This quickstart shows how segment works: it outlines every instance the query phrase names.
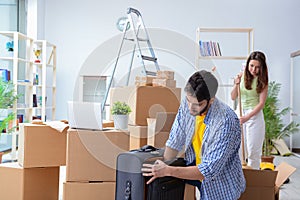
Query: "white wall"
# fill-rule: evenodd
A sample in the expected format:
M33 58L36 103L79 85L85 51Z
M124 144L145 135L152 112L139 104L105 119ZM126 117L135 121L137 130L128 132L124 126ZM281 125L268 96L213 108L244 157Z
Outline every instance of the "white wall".
M163 30L163 37L157 41L167 41L176 44L178 40L171 40L166 33L171 32L182 41L195 41L196 27L254 27L254 49L265 52L268 60L270 80L275 80L282 83L281 97L283 106L289 106L289 84L290 53L300 49L299 42L300 29L298 25L300 1L296 0L283 1L279 0L256 0L248 1L232 0L222 1L212 0L208 1L198 0L187 1L171 0L157 1L159 0L145 1L113 0L109 1L89 0L85 1L61 0L45 1L44 15L45 22L43 27L39 27L39 32L44 33L44 38L38 39L45 39L57 45L57 119L65 119L67 115L66 101L76 99L77 87L76 82L80 71L86 71L85 65L89 64L92 73L103 71L110 57L116 56L119 45L118 39L120 34L115 25L118 18L125 15L128 7L135 7L141 12L147 27L156 28ZM164 57L163 65L182 67L181 73L190 75L191 67L177 55L175 59L170 55ZM194 48L189 53L193 56ZM102 53L95 57L97 51ZM176 45L171 50L178 49ZM108 48L106 52L102 49Z

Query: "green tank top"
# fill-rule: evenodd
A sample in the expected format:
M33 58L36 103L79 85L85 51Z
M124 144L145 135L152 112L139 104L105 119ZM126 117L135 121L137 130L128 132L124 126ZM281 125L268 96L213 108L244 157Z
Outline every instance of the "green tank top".
M259 102L259 95L256 91L257 81L257 77L254 78L252 82L251 88L252 88L251 90L247 90L245 87L244 80L244 73L241 78L241 82L240 86L241 96L242 108L245 109L253 109Z

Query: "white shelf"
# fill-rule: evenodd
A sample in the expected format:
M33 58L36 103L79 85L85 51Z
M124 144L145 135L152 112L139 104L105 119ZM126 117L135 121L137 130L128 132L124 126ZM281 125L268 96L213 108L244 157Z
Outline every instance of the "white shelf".
M41 116L42 120L45 121L45 119L54 120L55 118L55 110L56 82L56 46L44 40L36 40L18 32L11 31L1 32L0 30L0 40L1 44L11 41L14 41L14 49L13 54L10 55L5 49L0 47L0 62L4 63L4 65L0 65L2 67L5 65L4 69L9 69L11 80L14 84L16 93L22 95L13 106L12 110L15 114L15 119L17 119L17 115L23 115L23 122L31 122L34 116ZM41 48L41 63L35 63L36 57L34 54L34 48ZM33 95L35 94L37 98L37 107L33 107ZM38 76L38 84L33 84L36 73ZM12 151L16 151L16 146L12 146ZM46 117L46 108L47 112L52 117ZM17 125L17 120L14 120L13 126ZM52 106L46 106L46 96L47 98L47 103ZM48 79L51 83L51 85L47 85ZM27 80L30 82L22 82L22 80Z
M213 71L219 82L219 90L217 95L222 98L223 101L233 107L233 102L230 97L230 90L231 92L233 78L242 68L243 63L245 63L248 57L254 48L254 32L253 28L215 28L199 27L196 31L196 42L197 44L195 66L199 69L204 69ZM221 56L205 56L201 55L200 46L199 41L212 43L216 44L211 46L218 47L217 43L219 44ZM215 53L209 55L220 54L213 51L210 51ZM203 52L201 53L207 53L207 51Z

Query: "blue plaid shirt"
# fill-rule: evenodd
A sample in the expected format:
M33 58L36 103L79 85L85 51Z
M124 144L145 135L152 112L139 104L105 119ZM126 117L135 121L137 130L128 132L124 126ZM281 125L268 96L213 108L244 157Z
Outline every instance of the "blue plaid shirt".
M204 122L206 125L202 145L202 163L198 165L198 168L205 178L202 182L200 192L201 200L237 200L245 189L245 181L242 169L241 161L239 155L239 151L241 140L241 132L239 119L232 109L228 106L215 98L205 117ZM179 151L185 149L185 157L188 164L191 163L195 160L195 154L192 145L192 139L194 134L195 122L195 117L190 114L186 99L184 99L181 104L171 130L169 138L166 143L166 146Z

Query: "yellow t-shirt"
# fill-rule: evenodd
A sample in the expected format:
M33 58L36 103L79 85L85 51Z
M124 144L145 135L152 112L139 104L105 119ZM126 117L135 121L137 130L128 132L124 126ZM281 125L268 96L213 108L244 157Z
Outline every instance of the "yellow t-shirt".
M205 115L200 115L202 116L196 116L195 129L195 131L192 143L194 150L196 158L196 165L200 164L201 162L201 150L205 127L204 121Z

